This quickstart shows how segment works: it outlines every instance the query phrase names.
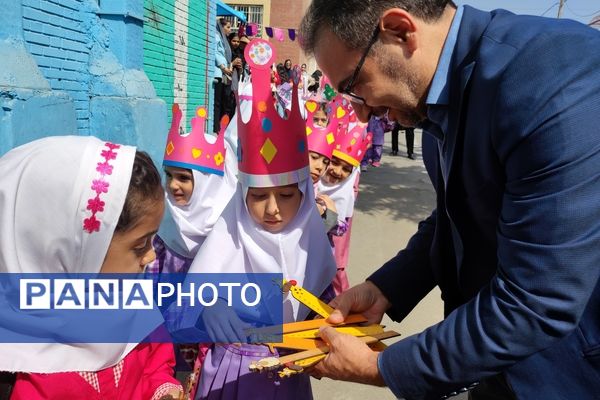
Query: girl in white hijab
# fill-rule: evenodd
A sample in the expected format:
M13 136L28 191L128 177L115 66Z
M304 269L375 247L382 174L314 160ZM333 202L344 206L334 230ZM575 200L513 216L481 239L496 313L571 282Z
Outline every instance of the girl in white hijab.
M168 135L163 164L167 178L165 186L165 216L153 244L158 257L146 270L151 273L186 273L195 255L235 192L237 183L237 159L224 133L229 121L226 115L221 122L221 133L217 136L205 133L207 110L203 107L198 107L191 121L192 131L185 135L179 135L182 130L182 113L178 105L174 103L171 128Z
M275 58L274 49L265 40L254 40L246 48L246 59L252 70L252 110L249 119L238 117L237 124L240 146L239 183L235 194L194 259L189 272L234 273L280 273L288 280L294 279L301 286L319 296L329 287L335 274L335 264L322 222L314 204L313 184L309 174L305 124L301 116L297 101L293 102L291 113L286 120L279 117L275 109L270 90L270 66ZM301 399L312 398L309 377L301 374L277 383L263 374L251 374L248 368L250 362L272 355L268 347L259 345L227 345L215 344L203 364L197 399L234 399L267 398ZM283 322L303 321L308 315L308 309L289 296L284 298ZM203 314L203 319L209 329L228 331L227 322ZM297 100L297 86L292 97Z
M93 137L64 136L40 139L14 149L0 158L0 235L0 273L139 273L155 256L150 242L158 227L164 210L159 174L148 156L132 147L105 142ZM55 338L51 343L0 343L0 371L18 372L11 399L35 399L58 398L78 399L113 398L141 399L157 398L168 393L177 396L182 388L172 376L173 352L171 344L140 343L60 343L72 333L65 330L58 316L53 316L54 324L50 325L46 314L22 313L12 320L0 319L0 330L13 331L36 338ZM132 320L116 315L104 328L108 334L113 331L130 329Z
M207 109L199 106L191 120L192 131L183 136L185 124L182 120L183 114L177 103L172 106L172 116L171 127L168 133L163 164L166 176L165 193L165 215L158 232L153 241L156 257L155 261L146 267L147 272L156 276L165 273L187 273L194 257L236 190L237 180L237 159L224 132L230 120L225 115L221 122L221 131L218 137L206 132ZM193 367L199 353L204 355L209 347L202 344L176 344L179 356L176 369L186 371Z
M355 201L358 194L358 185L360 177L359 163L371 142L372 134L366 132L366 126L357 122L351 104L338 95L331 103L334 114L343 116L342 122L330 163L326 172L319 182L318 187L319 193L327 195L334 201L338 215L338 226L332 230L331 238L334 248L334 253L337 265L337 272L333 284L337 296L350 287L346 271L349 256L352 219Z

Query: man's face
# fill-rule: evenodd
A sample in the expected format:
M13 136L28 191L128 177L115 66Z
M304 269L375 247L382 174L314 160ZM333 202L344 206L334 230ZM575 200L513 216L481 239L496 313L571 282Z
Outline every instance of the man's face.
M424 101L429 83L419 73L419 65L412 52L396 42L380 37L366 59L350 90L365 100L366 105L352 104L359 119L364 122L368 122L370 114L383 115L389 111L389 120L395 120L406 126L412 126L425 118L425 110ZM334 87L339 91L343 90L351 79L365 49L350 49L336 36L328 28L323 28L315 49L315 57L319 66L330 79Z

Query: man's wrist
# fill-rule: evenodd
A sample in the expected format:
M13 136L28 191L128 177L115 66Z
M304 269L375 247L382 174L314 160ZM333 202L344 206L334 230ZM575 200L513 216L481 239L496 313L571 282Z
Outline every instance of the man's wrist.
M367 375L369 378L369 384L379 386L387 386L379 370L379 364L380 352L373 351L367 363L368 368Z

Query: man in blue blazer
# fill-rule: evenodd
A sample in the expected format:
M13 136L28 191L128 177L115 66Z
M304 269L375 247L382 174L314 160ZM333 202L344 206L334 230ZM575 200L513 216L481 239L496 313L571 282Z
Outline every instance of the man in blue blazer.
M364 282L338 297L332 304L339 310L329 319L337 323L350 311L363 313L374 323L386 313L398 322L436 285L440 287L445 305L445 319L421 333L402 340L377 354L354 338L325 328L321 334L332 346L331 354L313 370L313 375L389 386L395 395L409 399L438 399L479 383L470 393L471 398L564 399L600 399L600 32L575 22L517 15L501 10L485 12L443 0L313 0L302 22L302 44L337 88L349 98L361 120L366 121L370 114L385 114L405 126L419 126L430 135L424 139L424 159L437 193L437 207L410 240L408 246Z

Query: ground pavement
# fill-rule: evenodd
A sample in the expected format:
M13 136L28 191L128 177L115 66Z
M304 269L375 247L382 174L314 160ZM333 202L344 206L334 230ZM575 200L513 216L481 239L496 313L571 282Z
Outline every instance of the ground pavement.
M360 175L360 190L354 212L348 273L351 286L360 283L376 269L402 249L417 228L418 222L427 217L433 209L435 202L434 192L421 158L421 133L418 129L415 134L415 153L417 160L407 159L403 132L399 136L399 156L390 156L390 134L386 132L386 140L381 168L371 167ZM318 400L386 400L395 398L389 389L343 382L337 382L324 378L320 380L312 379L314 398ZM404 337L418 332L442 319L443 309L439 290L435 288L402 323L394 323L386 316L383 322L386 326L397 331ZM465 394L453 398L457 400L467 400Z

